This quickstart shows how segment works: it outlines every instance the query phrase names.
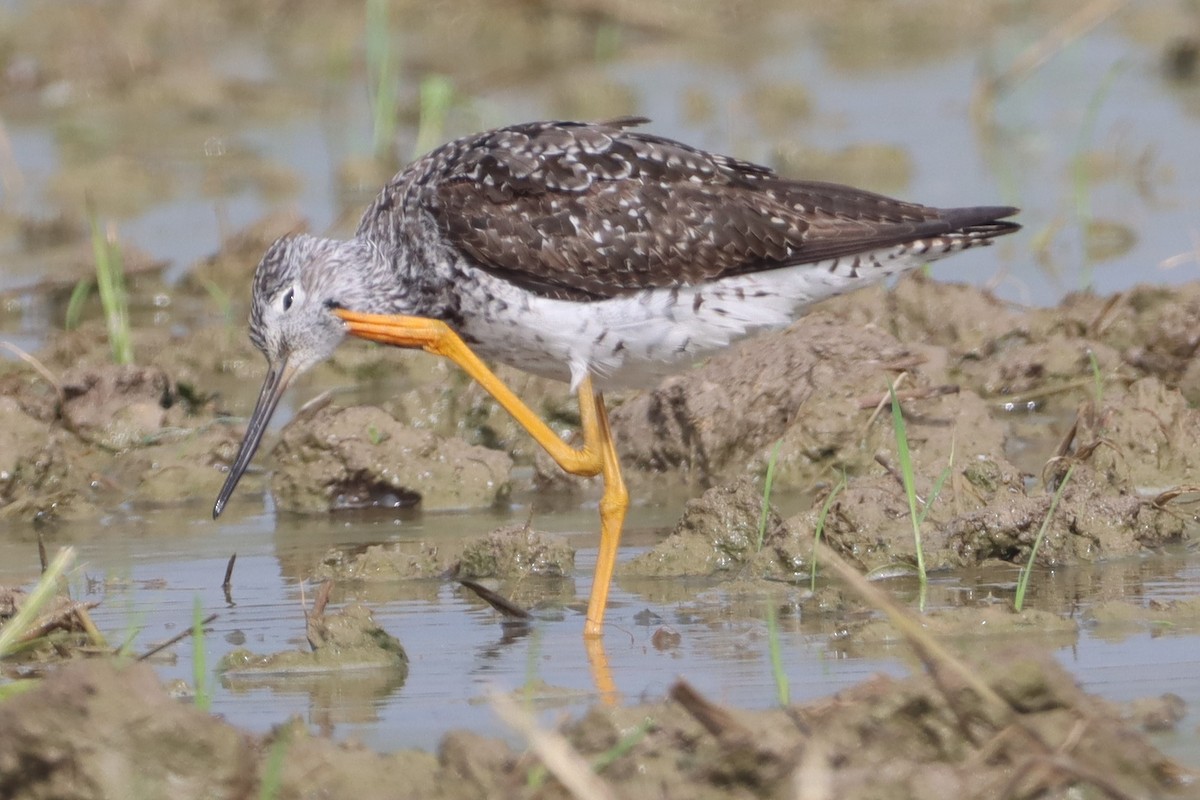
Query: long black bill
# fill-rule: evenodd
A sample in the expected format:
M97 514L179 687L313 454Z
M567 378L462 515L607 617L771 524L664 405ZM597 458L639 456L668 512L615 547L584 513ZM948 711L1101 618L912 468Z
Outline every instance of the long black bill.
M261 443L261 439L282 395L290 382L292 374L285 359L279 363L269 365L268 372L239 450L213 508L213 519L220 515Z

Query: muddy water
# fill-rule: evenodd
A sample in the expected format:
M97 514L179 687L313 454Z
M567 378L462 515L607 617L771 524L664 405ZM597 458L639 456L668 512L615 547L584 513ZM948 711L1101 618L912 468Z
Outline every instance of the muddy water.
M1003 66L1078 5L1049 3L1014 15L1007 5L924 2L861 14L793 4L697 4L682 18L677 5L650 3L635 21L558 13L539 20L523 5L467 4L455 19L432 17L414 2L394 6L402 67L397 151L406 159L416 143L417 81L432 72L447 75L458 90L441 138L520 119L641 113L654 118L653 131L769 163L788 174L846 181L932 203L1003 202L1023 206L1024 237L938 265L934 277L991 286L1006 300L1048 307L1069 290L1092 286L1105 295L1139 283L1178 284L1196 277L1194 232L1200 207L1199 86L1185 59L1198 22L1182 7L1140 4L1068 47L973 123L969 112L975 77L990 63ZM85 191L147 270L133 282L139 363L159 362L218 398L196 414L247 413L262 373L258 358L244 343L245 283L263 245L228 249L223 263L200 263L245 228L284 229L295 223L344 233L390 169L367 158L371 133L359 16L309 3L282 20L278 5L208 4L185 19L129 3L105 24L3 3L5 136L0 337L41 355L55 373L105 360L94 302L78 339L60 335L67 292L91 266L81 204ZM138 651L190 624L194 602L219 615L205 644L215 711L248 730L265 731L293 714L339 739L355 737L380 750L432 747L448 728L502 732L481 701L488 690L533 686L544 721L580 713L597 699L595 672L579 639L594 553L594 496L537 497L534 527L565 536L578 552L566 579L531 578L497 587L534 605L534 622L516 629L470 593L437 577L390 584L339 582L330 603L364 602L409 654L409 672L217 678L210 668L237 647L263 653L306 647L305 605L331 548L352 555L372 544L449 544L530 518L530 445L496 418L489 428L518 462L516 502L505 512L305 517L276 512L254 478L218 524L208 518L213 489L198 484L157 508L127 488L138 481L102 460L77 520L70 514L39 528L49 544L76 544L87 567L73 580L76 597L103 600L94 619L115 641L128 630ZM858 629L868 615L852 604L807 598L805 586L626 576L617 579L604 643L612 679L625 702L659 699L677 675L731 706L766 708L778 703L765 619L775 609L791 699L821 698L879 671L902 675L914 667L904 646ZM1200 573L1190 525L1167 544L1142 540L1110 563L1044 567L1034 580L1032 605L1079 624L960 639L959 646L979 656L1027 640L1049 649L1091 691L1117 701L1174 692L1187 701L1187 716L1154 742L1190 765L1200 765L1200 634L1186 612L1125 620L1111 602L1150 609L1200 594ZM357 350L294 391L276 425L318 390L368 384L361 394L336 401L392 402L396 415L446 435L479 433L453 427L462 385L426 361ZM1065 341L1044 321L1029 323L1031 348L1007 347L1020 336L987 338L950 380L1027 409L1021 393L1091 376L1073 331ZM1102 368L1122 383L1151 374L1182 390L1173 414L1200 397L1186 347L1194 318L1180 311L1179 329L1157 339L1095 331ZM1013 479L1033 489L1089 389L1010 418L1004 455L1028 474ZM659 546L701 486L663 485L640 471L623 562ZM1006 604L1011 598L1016 568L991 558L983 566L938 572L926 604L931 611ZM890 299L877 294L846 319L878 323L915 347L957 334L953 297L919 324L895 311L929 284L907 283ZM26 582L34 573L36 532L27 513L0 519L0 584ZM775 500L788 513L805 513L822 494L795 452L808 442L794 435ZM1194 478L1188 454L1174 454L1178 468L1126 475L1120 458L1095 466L1098 473L1123 475L1122 499ZM825 444L848 451L831 419L882 385L872 376L850 393L808 409ZM760 477L763 453L780 433L757 430L757 441L717 478ZM155 665L162 677L192 683L193 644L185 640ZM622 452L636 462L655 441L632 435ZM1062 315L1091 336L1096 308ZM239 553L229 601L220 588L227 558ZM13 394L54 415L25 381ZM552 406L562 387L521 387ZM915 588L900 578L887 586L915 605ZM900 355L892 342L864 341L882 355ZM1101 418L1088 428L1098 438L1113 438ZM631 427L642 400L633 398L624 411ZM1013 309L999 304L983 314L989 322ZM70 448L54 464L84 457ZM205 458L224 445L206 441Z
M242 728L264 732L293 714L337 739L356 739L384 752L403 747L429 748L452 728L509 736L483 701L490 691L528 689L548 724L584 712L599 697L580 637L582 609L595 552L589 512L539 515L543 530L561 530L578 549L575 574L561 586L532 587L549 598L528 627L514 627L456 583L438 580L338 588L331 602L366 601L383 627L402 641L412 662L406 680L382 670L318 675L214 678L212 710ZM243 501L217 536L203 515L161 511L115 515L99 522L60 528L49 541L77 545L86 578L76 578L75 597L104 600L93 617L116 641L129 634L138 652L188 626L197 600L205 613L217 612L203 650L210 665L237 647L268 653L306 647L303 608L311 605L314 586L304 577L329 549L379 543L452 541L502 522L495 514L426 515L419 519L344 522L276 518ZM715 700L745 708L769 708L778 703L778 686L769 661L768 609L778 613L780 645L792 702L813 701L880 673L906 675L915 667L906 646L891 636L861 641L845 633L856 617L821 613L808 601L808 584L781 589L723 588L713 578L618 579L609 613L606 649L617 688L625 703L657 699L681 675ZM1088 619L1094 605L1116 598L1136 606L1195 598L1200 580L1200 560L1180 548L1151 557L1043 572L1035 580L1030 605L1084 622L1078 627L998 632L970 631L947 640L974 658L1028 644L1051 651L1088 691L1121 702L1172 692L1187 701L1188 714L1173 731L1152 737L1161 750L1191 765L1200 763L1196 726L1200 724L1200 619L1185 616L1155 624ZM1018 572L1013 567L934 577L927 602L929 612L1009 603ZM679 512L675 506L634 513L626 555L643 552ZM0 543L0 583L27 576L36 551L27 537ZM193 684L195 654L186 640L154 664L165 680ZM239 553L229 603L220 587L228 555ZM884 583L901 599L916 600L916 583L902 579Z

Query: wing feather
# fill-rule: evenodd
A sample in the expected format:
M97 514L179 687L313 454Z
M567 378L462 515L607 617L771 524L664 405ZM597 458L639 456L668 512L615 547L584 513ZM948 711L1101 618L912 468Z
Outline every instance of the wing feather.
M647 289L694 284L726 276L836 258L990 224L989 236L1017 229L1013 223L996 223L1015 208L935 209L835 184L781 179L767 167L714 154L629 128L642 120L624 119L606 123L534 123L500 129L449 145L433 181L427 169L421 201L447 239L477 265L542 295L597 300Z

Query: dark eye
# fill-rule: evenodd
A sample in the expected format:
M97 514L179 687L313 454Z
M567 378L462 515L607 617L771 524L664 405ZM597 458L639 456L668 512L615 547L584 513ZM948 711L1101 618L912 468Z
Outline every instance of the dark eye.
M282 307L284 311L289 310L292 305L294 297L294 289L289 289L282 298Z

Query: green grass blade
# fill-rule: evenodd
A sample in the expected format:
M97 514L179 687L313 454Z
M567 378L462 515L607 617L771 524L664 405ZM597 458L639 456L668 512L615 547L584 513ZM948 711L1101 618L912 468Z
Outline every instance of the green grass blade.
M366 55L368 78L368 87L372 112L372 151L376 158L387 159L390 155L395 137L397 122L396 109L398 93L398 79L395 68L394 35L390 22L388 0L366 0Z
M923 588L927 583L927 576L924 562L915 486L915 480L905 423L893 383L889 380L888 385L892 415L903 484L909 507L913 530L919 581Z
M772 604L768 604L767 615L767 621L769 652L772 671L777 690L777 698L781 707L786 707L790 700L790 689L788 677L783 664L779 633L776 607Z
M778 457L782 443L782 438L774 444L768 463L764 483L762 506L757 531L756 552L760 551L764 540L767 521L769 517L770 507L770 497L773 487Z
M423 78L420 85L420 113L417 136L413 154L414 158L419 157L442 143L445 137L445 124L447 115L454 98L454 90L452 82L445 75L432 74Z
M89 278L82 278L76 283L69 300L65 315L64 326L66 330L73 330L78 327L82 314L83 306L91 292L94 282Z
M235 323L233 310L233 301L230 293L213 280L202 277L199 279L202 286L216 305L227 324L232 325Z
M263 775L258 796L260 800L277 800L282 783L282 776L284 761L291 743L290 734L285 728L279 735L272 745L263 771Z
M131 332L128 310L128 299L124 279L123 261L115 236L103 231L95 214L88 212L96 274L96 282L105 318L114 363L122 365L133 363Z
M1018 613L1022 610L1025 596L1035 561L1035 557L1057 508L1058 504L1063 493L1072 476L1075 465L1071 464L1053 496L1050 506L1032 546L1029 557L1020 574L1013 606Z
M595 757L591 764L593 771L599 773L613 763L633 749L646 735L654 727L654 718L647 716L642 722L622 738L608 750Z
M935 482L925 502L917 522L918 527L922 527L927 516L939 496L946 481L952 474L955 456L955 440L952 435L951 450L946 467L941 472Z
M1096 356L1094 351L1089 349L1088 353L1094 384L1094 397L1097 410L1102 406L1104 394L1104 377Z
M74 558L74 550L71 546L60 550L42 575L34 588L16 614L8 620L0 630L0 660L19 650L21 640L35 622L42 608L58 591L59 580Z
M825 500L819 513L814 535L814 540L811 560L810 581L810 591L815 591L816 587L817 563L817 554L818 546L823 536L824 528L827 516L837 495L847 487L847 480L843 470L839 483L835 485Z
M41 684L41 680L30 678L14 680L8 683L0 684L0 705L9 699L37 687Z
M193 676L195 687L195 706L204 711L210 711L212 700L211 689L207 672L207 666L203 606L200 598L196 597L194 602L192 634L193 646Z

